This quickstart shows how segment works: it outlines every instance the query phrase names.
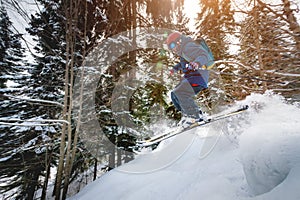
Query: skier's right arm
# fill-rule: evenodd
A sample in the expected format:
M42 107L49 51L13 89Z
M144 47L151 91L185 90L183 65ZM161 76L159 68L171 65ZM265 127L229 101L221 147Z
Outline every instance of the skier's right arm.
M177 63L175 66L174 65L172 69L174 73L175 72L176 72L182 69L181 63Z
M180 68L182 68L180 63L179 63L174 66L172 68L169 72L171 76L175 73L178 73L176 72L182 69Z

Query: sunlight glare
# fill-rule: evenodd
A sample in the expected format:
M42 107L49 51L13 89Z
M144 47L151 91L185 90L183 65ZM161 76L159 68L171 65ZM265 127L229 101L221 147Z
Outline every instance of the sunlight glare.
M199 12L199 1L195 0L185 0L184 3L184 8L183 10L187 17L190 19L189 24L188 26L191 31L195 31L195 19L197 16L197 12Z

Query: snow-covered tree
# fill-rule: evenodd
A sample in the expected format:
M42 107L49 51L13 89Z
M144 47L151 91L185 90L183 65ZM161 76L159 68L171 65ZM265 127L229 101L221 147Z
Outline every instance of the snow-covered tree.
M159 76L166 73L167 68L157 67L155 73L148 69L149 63L163 63L170 67L174 62L167 63L166 58L158 58L161 53L158 49L138 50L128 53L119 58L117 62L110 66L103 73L106 75L101 76L97 90L97 104L96 106L99 120L107 137L115 144L120 144L123 139L122 148L131 151L128 147L134 144L133 138L130 131L124 129L124 127L118 126L112 115L111 104L112 92L121 76L125 79L127 78L134 81L141 76L151 77L154 73L156 78L151 79L151 83L145 83L146 88L140 88L135 91L130 91L133 95L130 100L130 114L131 118L136 125L141 127L145 124L149 123L149 116L154 115L163 115L167 106L165 100L166 97L165 92L167 86L161 82L157 81ZM183 0L171 1L167 0L163 4L159 1L117 1L109 1L107 5L104 9L107 14L107 21L108 25L105 29L105 37L113 36L118 33L124 32L128 32L127 39L134 44L136 38L136 27L147 27L151 26L158 27L169 27L180 31L187 32L186 26L187 21L182 11ZM121 163L119 159L123 157L118 148L116 153L116 148L112 148L106 151L109 156L109 166L113 167ZM160 101L160 113L155 113L150 107ZM111 49L107 46L106 53L113 53L113 51L122 51L122 49ZM131 140L123 140L126 133L128 138L132 138ZM130 88L129 85L123 85L124 90ZM110 56L101 54L103 58ZM156 48L163 48L159 44ZM170 21L176 22L176 25ZM142 110L136 110L144 107ZM125 113L117 113L121 115ZM122 118L120 115L118 118Z
M39 54L36 58L36 64L31 72L33 77L32 88L33 88L32 95L39 98L64 103L62 108L53 109L53 107L40 107L39 114L43 113L45 117L54 119L61 118L70 123L62 126L54 139L55 149L59 151L59 158L52 157L58 165L54 193L56 198L60 199L60 190L63 182L63 193L62 198L66 198L69 183L81 168L88 162L88 158L85 160L81 159L83 153L81 150L86 148L79 148L81 144L78 140L78 132L72 118L72 94L74 79L78 69L82 64L84 58L87 53L96 43L102 35L102 29L105 23L101 9L98 7L102 6L102 1L98 0L88 1L59 1L39 0L39 2L44 8L34 16L32 18L28 32L36 38L37 44L35 48Z
M233 58L229 51L230 45L230 37L235 35L235 27L234 12L232 8L232 2L229 0L222 1L220 0L215 0L209 1L199 0L200 9L198 12L197 20L196 24L197 28L197 37L203 37L207 43L210 47L214 55L215 60L227 60ZM215 109L221 104L230 101L234 98L230 93L231 88L234 83L233 82L232 77L225 75L224 73L230 73L234 70L234 66L230 64L217 64L211 71L222 71L223 73L224 74L218 75L211 73L211 81L210 86L208 90L201 92L203 93L198 96L202 97L202 104L209 110Z
M272 90L280 92L287 96L293 96L299 89L299 82L296 77L299 72L299 56L297 48L297 38L295 34L289 31L291 23L292 22L279 13L287 13L287 6L274 8L270 5L258 0L245 19L241 24L241 34L240 41L241 47L239 56L240 62L244 63L248 68L240 67L240 73L247 77L239 80L239 84L244 88L242 89L240 95L244 97L254 91L263 93L264 91L272 89ZM248 25L252 23L252 27ZM286 14L291 15L292 13Z
M231 1L229 0L222 1L218 0L210 1L204 1L200 0L199 4L201 8L197 18L197 36L205 38L207 42L210 46L214 54L216 60L221 60L230 58L229 49L228 37L230 34L234 34L235 27L234 26L235 22L233 17L234 13L231 6Z
M6 186L3 191L15 189L19 192L11 193L16 199L20 198L32 199L38 189L42 189L42 194L41 198L45 200L50 173L50 169L58 164L58 154L61 141L59 137L63 120L58 121L62 113L62 103L65 95L64 87L71 84L65 80L66 68L66 62L71 60L74 65L73 72L76 72L76 67L80 66L83 59L83 54L88 51L101 36L101 28L103 28L103 15L99 9L97 0L88 3L81 1L77 8L80 8L76 14L78 18L77 24L72 24L73 32L76 36L74 41L67 40L71 33L66 30L67 23L73 23L73 21L66 21L67 1L64 5L61 1L39 0L39 6L44 9L38 10L37 14L31 17L30 27L26 30L36 39L36 48L35 63L31 65L29 69L22 70L24 82L27 85L22 85L22 93L17 94L24 96L15 98L11 97L14 100L9 101L1 95L1 100L6 100L1 103L1 117L5 117L5 124L0 126L2 130L8 134L1 134L1 177L3 182ZM1 60L1 86L6 87L7 78L11 77L15 80L17 76L16 71L16 63L20 61L17 57L22 55L23 50L16 39L20 35L6 34L12 30L7 28L11 23L6 20L5 12L1 12L1 54ZM71 179L85 168L90 156L79 142L75 145L72 155L73 160L77 164L68 165L69 170L66 174L70 173L71 177L66 175L64 176ZM67 45L74 45L74 52L68 57L66 53ZM75 131L73 126L71 126L71 135L67 138L71 139L69 144L72 145L72 135ZM67 93L66 107L69 107L70 97ZM69 72L68 79L75 75ZM84 161L83 154L88 157ZM69 112L63 115L70 116ZM14 122L17 126L12 126ZM88 19L90 23L86 23ZM50 121L47 125L47 120Z
M0 88L6 88L7 81L12 81L22 77L18 76L17 77L17 73L21 71L23 66L22 62L24 55L24 49L21 44L21 34L16 34L13 30L12 23L9 18L6 10L4 6L0 4L0 56Z
M36 106L28 104L25 100L13 98L11 96L25 95L28 88L27 86L30 76L28 73L29 67L25 65L24 54L24 49L21 44L21 35L14 33L12 25L5 8L1 5L0 20L0 40L1 50L0 73L1 87L0 91L1 95L0 112L1 123L0 128L1 133L0 140L1 145L0 152L0 177L2 182L1 187L1 194L14 189L19 189L14 193L8 193L7 199L10 195L16 199L20 199L25 198L32 199L35 191L39 185L38 181L38 177L45 166L41 165L41 158L44 158L46 152L40 144L49 140L45 132L41 131L40 126L31 126L29 122L17 123L24 119L33 119L38 120L32 110ZM47 129L50 132L54 130Z

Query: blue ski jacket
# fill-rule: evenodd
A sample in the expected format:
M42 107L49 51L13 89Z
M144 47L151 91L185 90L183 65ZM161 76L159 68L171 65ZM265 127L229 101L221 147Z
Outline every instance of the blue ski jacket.
M209 55L207 51L201 47L201 45L195 42L192 38L185 36L181 35L181 44L179 48L175 53L180 56L180 62L173 67L174 72L181 70L184 74L184 78L187 79L192 86L202 86L203 88L207 88L208 86L209 74L209 70L204 69L190 70L188 64L191 62L196 62L198 63L200 67L204 65L207 66L213 65L211 64L214 63L213 58Z

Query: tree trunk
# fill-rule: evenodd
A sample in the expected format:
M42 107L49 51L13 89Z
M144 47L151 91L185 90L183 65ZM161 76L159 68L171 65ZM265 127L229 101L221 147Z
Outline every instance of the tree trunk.
M60 145L60 152L59 163L57 168L57 172L56 176L55 185L54 189L53 194L55 194L55 198L56 200L60 200L61 187L61 183L63 176L63 171L65 156L65 146L66 146L65 142L66 138L67 125L68 124L64 123L62 129ZM70 65L66 64L65 78L64 103L63 114L62 112L63 119L67 121L68 104L69 90L69 66ZM67 42L67 49L69 44Z
M113 145L111 145L111 148L109 150L109 169L111 169L115 168L115 146Z
M123 151L121 149L117 148L117 166L121 166L122 164L122 153Z
M94 168L94 172L93 181L95 181L97 177L97 168L98 162L97 158L93 159L95 160Z
M47 152L46 155L46 159L47 159L45 163L46 167L46 171L45 180L43 185L42 192L41 200L46 200L47 189L48 187L48 183L50 175L51 165L51 157L52 157L50 153L49 157Z
M254 29L255 45L258 58L258 64L260 71L260 77L263 77L264 75L264 64L262 58L262 54L260 44L260 38L258 33L259 25L259 8L257 4L256 0L254 0ZM266 88L266 83L264 82L262 82L264 91Z
M76 128L74 137L73 138L72 124L71 126L72 120L72 116L73 96L74 74L74 67L76 63L76 57L75 59L76 49L76 33L78 18L79 10L79 6L80 0L70 1L70 5L69 9L66 9L66 13L67 23L66 29L68 34L66 36L66 43L69 43L69 49L67 49L67 55L70 56L70 73L69 92L70 96L69 97L69 102L68 119L69 123L68 130L68 141L66 157L65 168L65 172L64 185L63 190L62 199L66 199L68 190L69 183L71 176L74 161L77 148L78 136L78 130L80 127L80 120L81 122L80 116L77 120ZM80 107L79 113L80 115L82 107ZM80 94L82 97L82 89ZM85 9L87 6L85 3ZM83 76L81 80L83 82ZM86 20L86 15L85 16L85 22ZM81 70L82 72L85 70ZM86 13L88 12L85 10Z

